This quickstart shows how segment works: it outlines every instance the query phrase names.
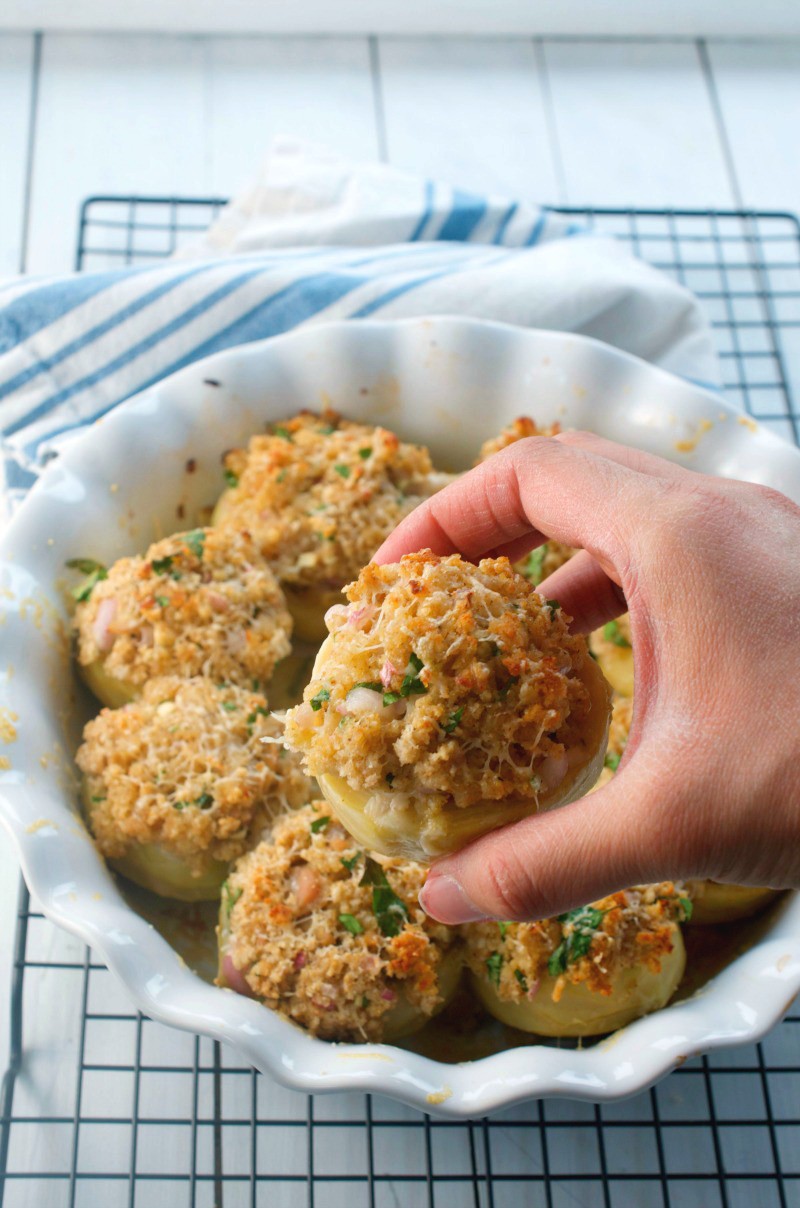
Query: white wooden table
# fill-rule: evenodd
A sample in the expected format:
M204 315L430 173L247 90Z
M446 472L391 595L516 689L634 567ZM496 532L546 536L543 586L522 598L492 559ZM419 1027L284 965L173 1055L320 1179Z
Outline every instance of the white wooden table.
M0 32L0 277L22 271L40 274L67 272L73 265L79 204L93 192L230 196L252 177L273 136L280 133L312 139L351 156L384 161L468 187L568 205L700 206L800 210L800 42L745 43L689 40L538 40L529 38L249 37ZM2 837L0 857L0 1066L5 1063L7 983L17 879L16 862Z

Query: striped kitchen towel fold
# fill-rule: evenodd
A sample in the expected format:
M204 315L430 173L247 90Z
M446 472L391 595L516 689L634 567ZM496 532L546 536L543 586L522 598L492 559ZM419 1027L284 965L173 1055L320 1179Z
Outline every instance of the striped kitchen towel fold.
M274 146L256 185L226 208L211 229L193 246L156 265L46 279L15 279L0 284L0 411L5 498L10 507L21 498L65 440L147 385L209 353L314 323L367 317L391 319L431 314L478 316L525 326L574 331L594 336L693 380L715 381L716 367L709 329L695 298L672 280L627 253L623 247L532 204L476 195L423 180L379 164L354 165L316 149L283 140Z

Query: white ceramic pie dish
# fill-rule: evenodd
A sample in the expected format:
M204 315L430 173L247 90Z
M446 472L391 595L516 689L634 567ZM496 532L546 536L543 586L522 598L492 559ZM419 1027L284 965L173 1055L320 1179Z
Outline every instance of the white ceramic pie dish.
M138 1007L150 1017L232 1043L251 1064L290 1086L312 1092L355 1089L385 1093L417 1108L456 1118L476 1116L528 1097L561 1096L607 1101L638 1092L698 1051L757 1040L780 1018L800 988L800 898L790 894L769 915L753 945L693 995L584 1050L533 1044L454 1064L388 1045L334 1045L316 1040L261 1006L202 980L150 922L132 909L97 854L80 818L71 767L82 724L95 707L78 688L70 663L62 592L65 559L81 554L108 562L146 546L156 535L191 526L200 507L212 501L221 488L219 455L274 418L328 403L353 419L382 422L407 439L426 443L443 469L469 465L481 441L519 413L588 428L710 472L768 483L800 501L800 452L741 416L716 396L588 338L438 317L397 323L331 324L228 351L191 366L129 401L74 441L46 471L0 542L0 739L0 807L3 821L15 841L28 883L48 916L88 942L121 980Z

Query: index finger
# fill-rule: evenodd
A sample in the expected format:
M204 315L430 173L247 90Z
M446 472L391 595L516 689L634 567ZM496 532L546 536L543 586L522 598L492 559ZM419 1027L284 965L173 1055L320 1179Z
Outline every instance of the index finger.
M396 562L403 554L429 548L441 556L457 552L472 561L512 550L515 557L526 539L530 548L549 538L588 550L606 570L627 559L626 546L636 530L634 520L650 513L661 484L649 475L587 449L544 437L533 437L518 441L475 468L418 507L394 531L375 554L376 562Z

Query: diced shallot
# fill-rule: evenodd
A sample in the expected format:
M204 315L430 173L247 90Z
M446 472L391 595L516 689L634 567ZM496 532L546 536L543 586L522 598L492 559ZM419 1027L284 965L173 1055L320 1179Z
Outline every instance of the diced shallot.
M237 993L243 995L250 997L254 996L243 972L236 967L230 954L225 954L222 959L222 976L229 987Z
M103 653L107 653L113 646L115 637L109 630L116 614L117 608L117 600L113 597L105 597L99 604L97 614L92 627L92 633L99 650Z
M298 908L303 909L307 907L317 899L321 890L321 879L316 870L309 865L305 863L297 866L291 872L291 887Z
M347 713L354 716L362 716L372 713L380 715L383 720L393 720L403 717L406 711L406 700L400 700L388 705L384 704L383 696L381 692L366 687L355 687L348 693L345 701Z
M375 614L377 610L374 605L366 604L356 608L350 606L348 620L348 625L353 628L360 629L364 627L365 622L370 621Z
M154 631L152 625L146 624L141 627L140 634L140 641L141 645L148 648L154 646Z
M388 1002L393 1002L396 1000L397 996L395 992L387 988L382 990L380 994L381 999Z
M205 594L212 609L217 612L224 612L228 611L230 606L227 597L220 593L215 591L209 591Z
M393 676L398 675L398 669L393 665L391 661L387 659L382 666L380 674L380 681L385 689L389 690Z
M539 769L539 773L543 782L547 789L554 790L560 785L567 773L569 764L566 754L546 756Z
M296 971L300 970L307 964L307 956L305 951L300 951L295 957L293 961L293 966Z

